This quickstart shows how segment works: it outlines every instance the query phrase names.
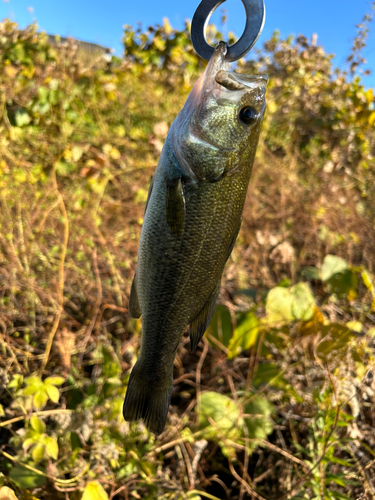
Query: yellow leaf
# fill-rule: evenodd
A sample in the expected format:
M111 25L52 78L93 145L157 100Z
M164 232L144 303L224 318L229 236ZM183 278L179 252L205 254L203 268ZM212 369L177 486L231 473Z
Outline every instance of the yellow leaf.
M41 461L44 457L45 453L45 446L41 443L37 443L35 447L33 448L32 453L32 457L35 463L37 463Z
M370 115L368 121L368 122L370 125L374 125L375 121L375 111L373 111Z
M117 159L121 158L121 155L118 149L114 147L113 147L110 152L110 157L113 159Z
M101 485L98 481L92 481L87 484L84 490L83 495L81 500L108 500L108 496L107 494Z
M370 104L373 100L373 89L371 88L369 89L365 92L365 96L368 103Z
M350 321L346 323L346 326L351 330L355 332L360 333L362 332L363 326L361 322L357 321Z
M267 103L267 111L271 112L269 113L273 113L277 110L277 106L275 102L273 101L269 101L271 102Z
M9 488L5 486L4 486L0 488L0 500L17 500L17 498L15 495L14 491Z
M31 426L37 433L41 434L45 432L45 424L35 415L33 415L30 420Z
M35 408L39 410L40 409L43 407L44 407L48 400L48 396L45 390L39 390L35 393L33 401Z
M13 78L17 75L18 69L16 67L12 66L6 66L5 71L5 73L8 77Z
M47 436L44 439L45 452L47 456L56 459L58 458L58 454L59 450L58 444L55 438Z
M20 496L19 500L40 500L34 496L27 490L26 491L22 493L21 498Z
M66 380L62 377L56 376L50 376L52 377L47 377L44 382L46 384L51 384L56 386L58 385L62 385L65 381Z
M172 32L172 28L169 22L169 19L165 17L164 19L163 17L163 25L165 33L168 35Z
M20 496L19 500L40 500L34 496L27 490L26 491L22 493L21 498Z

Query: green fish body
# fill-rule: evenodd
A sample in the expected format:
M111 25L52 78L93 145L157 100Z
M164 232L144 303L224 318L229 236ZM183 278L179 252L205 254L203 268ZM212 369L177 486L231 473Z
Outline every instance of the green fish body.
M141 235L137 267L131 290L129 310L132 317L142 317L142 340L140 353L131 373L125 399L123 413L126 421L143 419L148 429L158 435L165 427L173 384L173 364L177 348L185 329L189 325L192 351L197 346L210 322L214 311L224 266L231 253L240 228L243 209L265 108L265 92L267 80L266 76L246 76L225 71L226 44L220 42L204 73L196 82L183 108L171 127L150 187Z

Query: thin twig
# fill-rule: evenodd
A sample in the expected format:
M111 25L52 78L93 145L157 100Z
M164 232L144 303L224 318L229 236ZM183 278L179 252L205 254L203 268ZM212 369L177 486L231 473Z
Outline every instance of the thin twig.
M97 290L97 297L95 301L93 313L89 324L86 330L85 336L82 343L80 358L80 364L82 363L83 357L85 353L86 347L91 335L94 328L97 323L97 318L99 314L100 309L100 305L102 301L102 285L97 260L97 250L96 245L92 254L92 258Z
M244 487L249 494L250 495L254 497L258 500L265 500L264 498L251 488L249 484L244 481L235 470L232 462L230 458L228 458L228 460L229 468L232 474Z
M203 364L204 361L208 351L208 346L209 346L208 342L206 338L203 338L204 346L204 347L199 360L196 371L196 387L197 409L197 418L199 417L200 411L200 397L201 389L200 391L201 377L201 372Z
M42 417L45 417L50 416L56 414L70 414L75 412L75 410L65 409L57 409L53 410L47 410L34 412L30 414L17 417L10 419L6 421L0 422L0 427L4 427L13 423L24 420L25 419L34 415Z
M189 480L189 490L190 490L194 489L195 483L192 467L188 453L186 449L186 447L183 441L179 444L179 445L185 460L186 468Z
M208 444L208 442L206 439L204 439L197 441L194 446L194 450L195 454L194 458L192 462L192 472L194 480L195 483L195 481L197 473L198 466L202 455Z
M52 174L52 179L55 190L56 191L64 221L64 227L62 248L61 252L59 268L58 304L58 311L47 341L44 357L40 370L40 374L45 370L50 354L55 335L59 325L63 310L64 296L64 285L65 277L64 268L69 236L69 221L68 216L63 198L58 188L55 167Z

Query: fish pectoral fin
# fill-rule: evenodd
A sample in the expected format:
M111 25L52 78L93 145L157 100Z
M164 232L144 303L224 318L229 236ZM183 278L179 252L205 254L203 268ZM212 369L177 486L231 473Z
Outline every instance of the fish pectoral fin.
M167 192L166 201L166 212L167 222L170 229L172 233L178 236L181 236L183 228L185 213L185 202L182 187L182 182L180 177L176 179L166 181Z
M133 318L140 318L141 314L142 314L138 299L137 291L136 286L136 274L135 274L131 287L131 289L128 308L130 316Z
M207 301L204 306L196 317L189 325L191 346L191 352L193 352L199 343L211 321L212 317L214 313L217 300L220 288L220 282L215 288L213 292Z

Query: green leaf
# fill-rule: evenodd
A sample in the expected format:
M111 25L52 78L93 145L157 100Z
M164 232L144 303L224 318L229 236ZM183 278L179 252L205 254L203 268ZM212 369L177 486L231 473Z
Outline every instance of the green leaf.
M45 446L45 449L47 457L50 457L54 459L57 459L59 450L58 444L55 438L47 436L43 437L43 442Z
M329 484L330 482L334 482L340 486L345 487L346 485L346 483L345 478L339 475L335 475L331 474L333 475L327 475L324 482L325 484Z
M30 418L30 422L31 426L37 433L42 434L45 432L45 426L44 422L35 415L34 415Z
M249 401L245 404L244 411L245 415L249 415L245 419L249 434L249 438L254 439L265 439L273 430L273 423L271 417L274 411L273 405L266 399L259 395L251 395Z
M232 319L229 310L225 306L217 305L212 319L210 325L210 332L213 337L226 347L228 347L232 336ZM218 345L209 339L208 340L212 346L218 348Z
M334 498L336 498L340 500L353 500L353 498L346 495L335 490L331 490L331 492L334 496Z
M31 118L30 117L26 111L22 109L20 109L16 111L15 116L15 121L17 126L20 127L27 125L31 122Z
M47 377L44 382L44 384L52 385L57 386L61 385L65 382L65 378L57 376L50 376L52 377Z
M292 308L293 298L289 289L282 287L275 287L269 291L266 302L266 306L267 322L273 323L286 322L291 322L294 318Z
M292 295L292 312L294 317L299 320L308 321L313 316L315 308L315 300L310 288L307 283L301 282L291 287L290 291Z
M43 104L47 101L49 93L49 89L45 87L39 87L37 90L39 97L40 102Z
M259 365L255 377L252 382L257 389L260 385L268 384L271 380L275 380L281 378L283 371L274 364L270 363L263 363Z
M47 478L43 475L33 471L26 468L20 464L17 464L10 470L9 477L19 488L28 489L34 488L43 485ZM44 473L44 470L39 467L32 466Z
M231 445L227 443L227 438L234 441L243 435L243 420L240 416L240 410L236 402L224 395L210 391L201 394L200 407L200 412L198 415L199 428L205 430L204 434L205 438L217 441L220 446L222 451L225 456L235 456L235 450Z
M352 296L351 300L356 297L357 293L356 292L358 281L357 274L351 270L348 269L334 275L327 282L330 286L332 292L336 294L340 298L344 298L349 295Z
M46 391L43 387L43 389L37 391L34 396L33 402L36 409L40 409L45 406L48 400L48 396Z
M329 460L330 462L335 463L342 465L346 467L353 467L353 463L352 463L347 460L341 459L337 457L332 456Z
M320 279L320 273L318 269L316 267L312 266L307 266L303 268L301 272L302 277L303 277L308 280L315 280Z
M44 457L45 453L45 447L42 443L38 442L34 447L32 451L32 457L34 462L37 463L41 461Z
M348 267L348 266L345 260L337 256L328 254L324 259L321 269L320 273L322 281L327 281L333 276L338 273L344 272Z
M108 500L108 496L107 494L101 485L98 481L93 481L88 483L85 487L81 500Z
M259 320L252 311L247 313L240 313L237 318L237 323L232 339L231 339L228 347L230 352L228 355L228 359L232 359L243 351L248 349L254 345L257 339L259 332Z
M347 354L348 345L353 338L355 338L355 334L347 327L337 323L331 323L331 324L322 326L322 329L321 329L324 340L320 342L317 348L317 352L319 356L324 359L331 355L339 356L341 358L345 358Z
M55 402L56 404L59 400L60 395L59 392L58 388L53 385L48 385L46 384L45 388L48 395L51 401Z
M201 429L211 425L207 418L208 417L212 418L216 425L220 430L224 434L238 426L238 423L240 414L238 406L233 400L226 396L212 391L208 391L201 394L199 421L199 425Z

